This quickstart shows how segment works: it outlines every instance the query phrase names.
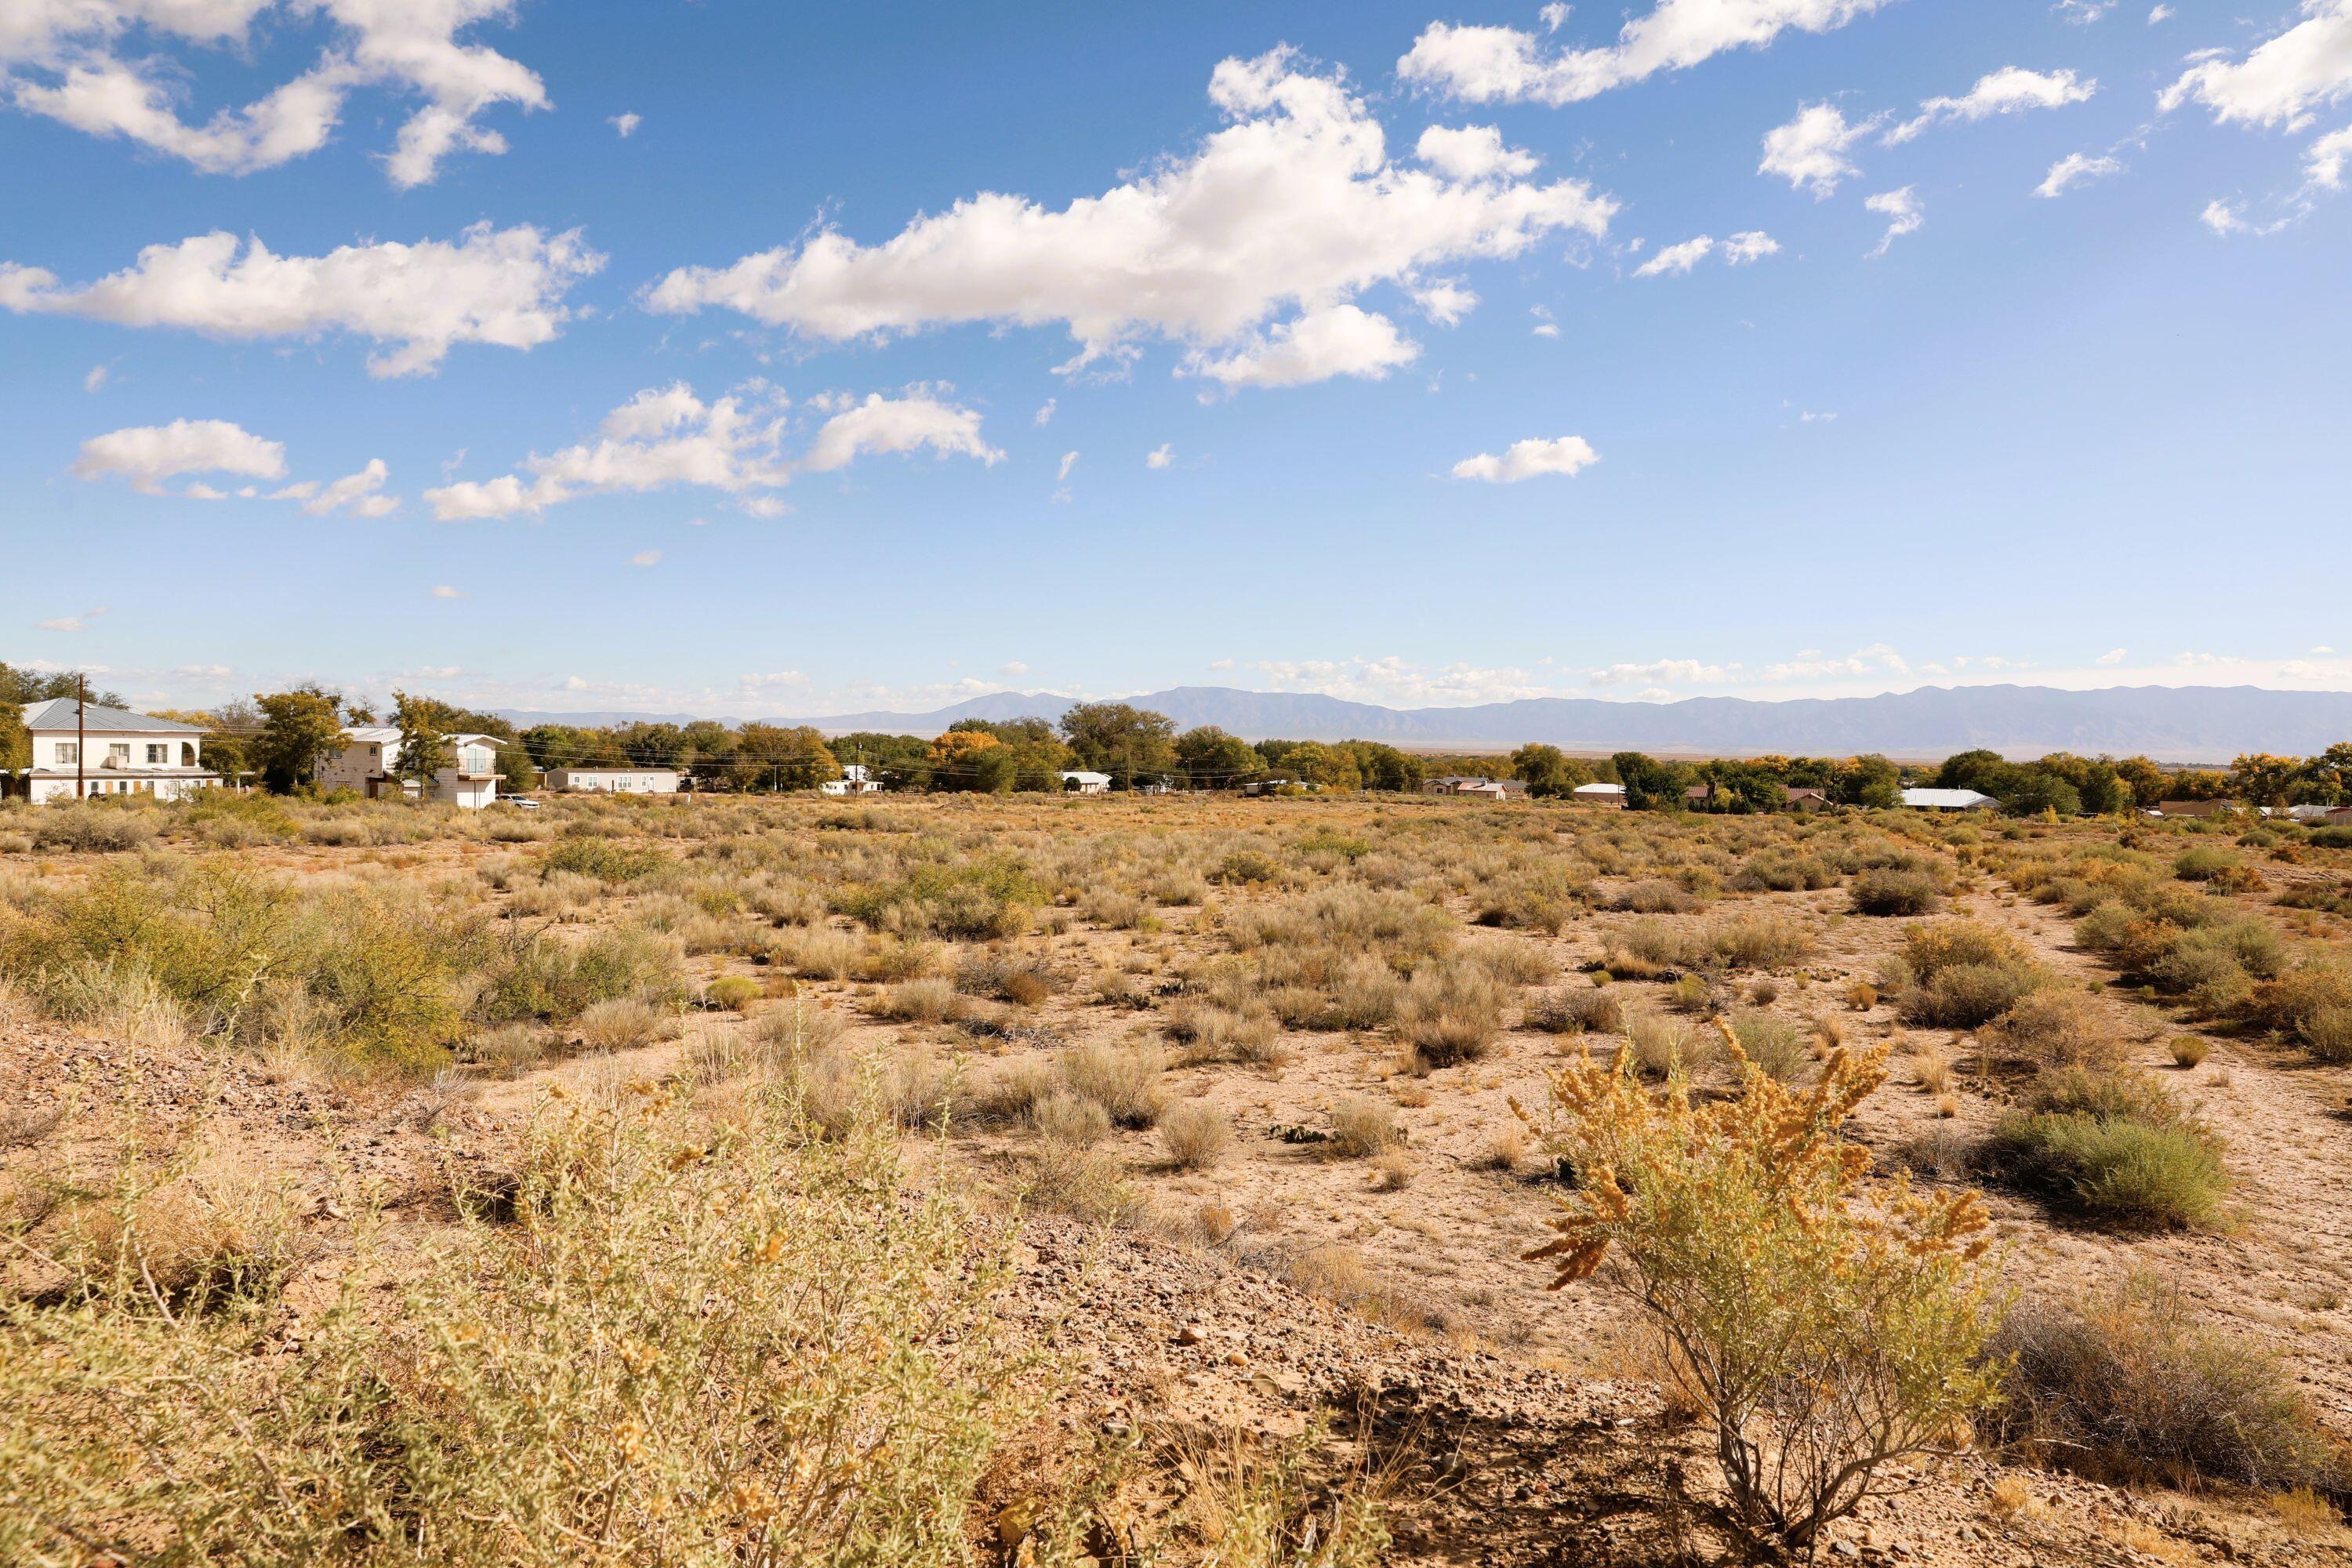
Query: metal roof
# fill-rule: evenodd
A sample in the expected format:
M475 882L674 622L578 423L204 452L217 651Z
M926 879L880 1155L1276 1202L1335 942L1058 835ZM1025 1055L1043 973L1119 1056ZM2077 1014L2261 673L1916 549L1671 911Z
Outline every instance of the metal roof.
M1901 791L1901 804L1907 807L1922 807L1933 809L1968 809L1981 805L1997 804L1993 797L1971 789L1917 787Z
M205 734L204 727L136 713L120 709L86 704L80 720L82 729L94 732ZM24 724L29 731L71 731L77 728L77 699L59 698L24 706Z
M1575 786L1571 793L1580 795L1622 795L1627 792L1622 784L1599 783L1595 782Z

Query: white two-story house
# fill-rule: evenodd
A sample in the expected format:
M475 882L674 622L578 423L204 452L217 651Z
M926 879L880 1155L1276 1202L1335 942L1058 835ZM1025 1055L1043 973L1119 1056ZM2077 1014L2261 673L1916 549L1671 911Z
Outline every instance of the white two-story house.
M23 721L30 735L32 766L17 773L31 802L40 803L104 795L142 795L171 801L221 784L220 776L201 765L201 727L62 697L24 706Z
M415 784L394 776L402 745L399 728L389 726L358 726L345 730L342 749L320 754L314 777L320 789L352 789L372 799L390 795L417 795ZM464 809L479 809L495 802L499 777L495 757L499 737L468 733L446 736L452 751L452 764L440 769L423 798L451 803Z

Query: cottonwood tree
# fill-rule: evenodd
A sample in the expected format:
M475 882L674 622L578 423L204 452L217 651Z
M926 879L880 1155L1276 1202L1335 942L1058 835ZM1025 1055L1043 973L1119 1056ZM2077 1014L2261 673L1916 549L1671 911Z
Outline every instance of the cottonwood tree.
M1591 768L1580 761L1569 758L1559 748L1544 743L1529 743L1512 752L1509 761L1514 777L1527 785L1529 795L1538 798L1553 798L1567 795L1581 784L1591 782Z
M1129 788L1138 776L1163 775L1175 770L1174 723L1167 716L1122 702L1078 703L1066 711L1059 723L1060 731L1081 767L1110 773L1115 787Z
M730 768L737 788L749 790L766 786L780 790L806 790L842 776L840 767L819 731L813 726L785 727L748 721L739 730Z
M1357 740L1342 742L1339 747L1355 761L1362 789L1404 794L1418 791L1427 772L1423 760L1385 743Z
M310 683L279 693L256 693L254 700L260 712L260 726L247 749L251 764L261 773L265 787L275 793L285 794L314 779L320 756L341 747L344 725L340 710L340 695Z
M1625 807L1632 810L1680 809L1688 772L1673 764L1662 763L1636 751L1615 753L1611 760L1618 782L1625 788Z
M1354 790L1362 787L1361 775L1353 754L1346 749L1307 741L1288 750L1281 766L1301 781L1330 789Z
M1181 766L1195 786L1229 787L1243 777L1264 771L1266 763L1256 749L1244 741L1216 726L1200 726L1181 734L1173 743Z
M429 795L441 773L456 764L456 748L448 737L445 706L431 699L412 696L394 690L394 722L400 731L397 750L386 771L404 785L415 784L419 801Z
M929 760L934 789L956 793L1000 793L1011 790L1017 769L1010 751L998 737L982 730L950 730L932 742Z
M1885 756L1871 754L1850 759L1839 768L1833 789L1834 798L1842 804L1871 807L1894 807L1901 803L1901 771Z

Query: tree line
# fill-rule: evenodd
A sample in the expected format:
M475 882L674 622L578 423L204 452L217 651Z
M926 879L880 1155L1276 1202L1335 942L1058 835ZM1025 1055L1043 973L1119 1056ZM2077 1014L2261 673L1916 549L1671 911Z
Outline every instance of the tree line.
M1057 719L962 720L934 738L869 731L827 738L813 727L704 721L593 727L551 724L519 729L499 715L396 690L386 707L312 683L192 711L155 710L156 715L202 726L205 761L215 771L284 794L315 784L317 764L352 726L390 724L403 736L398 776L427 780L451 761L446 734L490 735L506 790L533 790L549 768L623 766L675 768L699 790L749 793L803 791L839 778L854 764L891 790L976 793L1060 790L1065 771L1105 773L1112 788L1235 789L1251 784L1292 783L1331 790L1416 793L1433 777L1496 774L1521 782L1535 798L1563 797L1585 783L1622 784L1627 807L1741 813L1783 809L1788 787L1819 788L1839 805L1895 806L1906 782L1979 791L2016 815L2105 815L2172 800L2235 799L2251 805L2352 805L2352 741L2305 759L2250 752L2225 768L2167 767L2144 756L2084 758L2063 752L2019 763L1982 748L1958 752L1933 769L1906 769L1881 755L1664 761L1634 751L1592 759L1538 742L1501 757L1414 753L1378 742L1246 741L1213 725L1180 731L1167 715L1119 702L1076 703ZM30 761L21 706L77 692L74 673L25 670L0 661L0 768L23 769ZM123 707L118 693L91 688L93 705Z

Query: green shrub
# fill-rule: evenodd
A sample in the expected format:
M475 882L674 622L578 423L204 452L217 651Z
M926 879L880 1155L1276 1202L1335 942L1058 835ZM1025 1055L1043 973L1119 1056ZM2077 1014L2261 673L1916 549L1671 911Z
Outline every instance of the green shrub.
M2332 1010L2352 1008L2352 972L2326 958L2308 958L2273 979L2256 984L2245 1008L2248 1019L2258 1026L2292 1037L2305 1037L2315 1021Z
M1750 1010L1737 1016L1730 1024L1737 1041L1748 1060L1772 1078L1784 1082L1792 1081L1801 1074L1811 1053L1811 1032L1788 1018L1760 1010Z
M657 847L641 844L625 844L610 838L590 836L566 837L554 843L540 858L543 875L563 872L588 877L616 885L647 878L669 864L668 858Z
M1957 964L1938 970L1931 979L1904 994L1902 1016L1913 1024L1958 1029L1973 1028L1993 1021L2045 982L2041 971L2021 963Z
M1618 1033L1623 1026L1622 1009L1616 996L1608 988L1575 988L1539 1000L1527 1011L1527 1026L1549 1034Z
M706 1005L713 1008L732 1011L746 1011L764 995L764 989L759 981L744 975L729 974L718 977L705 986L703 994Z
M1855 913L1873 916L1913 916L1931 912L1941 901L1942 890L1939 881L1930 871L1891 868L1868 869L1856 876L1848 891Z
M1996 1125L1984 1152L1985 1163L2016 1184L2106 1223L2163 1229L2208 1226L2218 1217L2229 1179L2214 1140L2151 1080L2136 1074L2096 1074L2078 1069L2047 1075L2037 1089L2035 1110L2010 1114Z
M676 940L635 925L595 931L579 942L569 942L546 934L508 936L499 943L477 984L474 1016L486 1023L533 1020L560 1023L575 1017L597 1002L635 996L661 1005L682 997L681 951Z
M2173 862L2173 874L2181 880L2208 882L2238 868L2240 863L2236 856L2217 846L2197 845L2183 850Z
M2120 901L2107 900L2097 904L2076 922L2074 931L2076 942L2087 951L2105 952L2116 950L2137 916L2129 906Z
M2246 1334L2207 1328L2176 1286L2137 1274L2109 1293L2077 1302L2027 1302L2011 1312L1989 1350L2011 1368L1993 1427L1995 1435L2040 1457L2107 1479L2147 1480L2181 1487L2218 1481L2267 1489L2339 1491L2352 1481L2341 1452L2320 1426L2285 1363Z
M1781 916L1760 913L1734 917L1718 921L1707 934L1715 955L1731 968L1788 968L1806 962L1816 947L1811 936L1793 920Z
M2312 1011L2298 1026L2298 1036L2318 1060L2336 1066L2352 1065L2352 1005L2329 1005Z
M1416 971L1399 1001L1394 1026L1397 1037L1425 1067L1441 1068L1479 1058L1486 1053L1500 1031L1506 986L1488 971L1472 963L1427 964Z

